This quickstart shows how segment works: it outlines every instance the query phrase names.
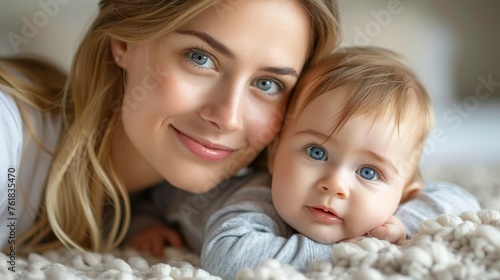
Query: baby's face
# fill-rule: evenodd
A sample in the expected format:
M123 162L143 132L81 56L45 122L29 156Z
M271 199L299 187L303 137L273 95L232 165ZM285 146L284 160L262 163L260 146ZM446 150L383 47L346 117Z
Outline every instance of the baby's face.
M345 239L361 236L386 222L398 206L403 194L404 188L418 163L413 146L415 133L410 123L401 123L398 131L394 126L391 115L387 114L376 121L370 114L353 117L334 136L329 137L336 119L335 114L339 109L337 105L341 89L336 89L334 93L326 93L314 100L295 121L284 127L274 158L272 189L273 202L280 216L297 231L318 242L325 243L333 243Z

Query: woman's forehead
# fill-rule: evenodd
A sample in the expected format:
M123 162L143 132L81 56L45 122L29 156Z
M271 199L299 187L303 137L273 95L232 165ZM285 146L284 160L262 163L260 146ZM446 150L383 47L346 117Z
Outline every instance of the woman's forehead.
M306 9L297 1L266 0L268 1L235 1L224 1L216 5L197 16L179 29L201 32L210 36L232 53L235 58L251 57L253 61L267 61L271 64L293 67L299 74L309 53L308 45L311 37L310 22Z

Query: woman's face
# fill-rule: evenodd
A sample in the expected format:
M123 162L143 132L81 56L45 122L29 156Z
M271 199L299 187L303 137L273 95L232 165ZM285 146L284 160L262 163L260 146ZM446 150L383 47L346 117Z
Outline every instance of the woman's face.
M306 10L297 1L268 0L264 1L230 1L217 4L174 32L147 44L121 46L127 49L121 65L126 71L126 88L122 111L122 125L118 131L120 151L115 148L115 153L123 153L121 165L130 163L144 171L137 175L152 177L142 180L146 182L166 180L177 187L192 192L205 192L252 161L259 152L272 140L279 130L286 102L302 70L307 56L311 28ZM114 56L118 47L116 43L113 47ZM134 174L137 170L128 170Z

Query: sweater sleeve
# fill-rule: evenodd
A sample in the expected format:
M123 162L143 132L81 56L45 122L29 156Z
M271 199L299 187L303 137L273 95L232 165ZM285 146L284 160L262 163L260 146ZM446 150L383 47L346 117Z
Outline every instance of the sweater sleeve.
M401 205L397 210L395 214L403 223L406 229L407 234L410 238L417 233L419 224L426 220L434 218L441 214L448 214L457 216L464 212L470 211L475 212L481 209L477 199L464 189L454 184L445 182L427 182L422 192L416 197Z
M332 245L317 243L300 234L292 233L292 229L280 218L275 210L271 200L270 187L252 187L246 186L235 192L221 209L213 214L208 222L205 233L205 240L201 255L201 266L211 274L220 276L224 279L234 279L238 271L245 267L255 268L263 261L267 259L275 259L282 263L292 264L298 270L305 271L312 260L331 260Z

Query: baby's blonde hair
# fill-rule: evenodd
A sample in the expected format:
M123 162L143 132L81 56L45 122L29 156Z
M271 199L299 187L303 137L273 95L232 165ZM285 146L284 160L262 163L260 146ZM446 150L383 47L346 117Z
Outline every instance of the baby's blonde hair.
M126 234L130 218L130 210L128 194L113 165L110 152L115 128L118 124L124 90L124 76L121 69L114 63L110 48L110 38L126 43L138 43L151 41L170 33L208 9L217 7L222 2L217 0L101 0L99 13L84 38L75 56L68 78L63 85L59 78L52 86L45 83L52 80L48 72L40 71L36 78L29 75L29 68L23 67L25 62L0 59L0 70L18 65L21 72L36 81L46 81L30 86L6 71L0 72L0 89L15 98L21 108L24 103L41 111L51 110L61 114L65 123L48 177L45 194L36 223L30 230L18 239L22 249L33 251L42 251L63 245L84 250L107 251L118 246ZM314 64L333 50L340 40L340 27L338 6L335 0L298 0L310 15L312 35L310 39L308 64ZM112 213L111 224L104 224L104 213ZM50 242L46 242L52 230L55 236ZM39 64L44 69L54 69L44 64Z
M297 85L288 107L287 120L292 120L299 117L302 111L314 100L319 96L325 94L335 94L335 89L342 87L348 90L343 96L340 111L335 113L338 119L332 128L331 136L340 130L347 121L354 117L367 114L372 115L376 121L388 112L394 115L394 129L399 129L403 121L410 122L413 131L417 131L414 141L407 144L415 146L409 167L414 168L412 179L416 180L420 178L417 168L425 141L433 124L433 115L430 97L415 75L402 59L395 53L385 49L374 47L346 47L338 50L323 60L317 65L306 70Z

